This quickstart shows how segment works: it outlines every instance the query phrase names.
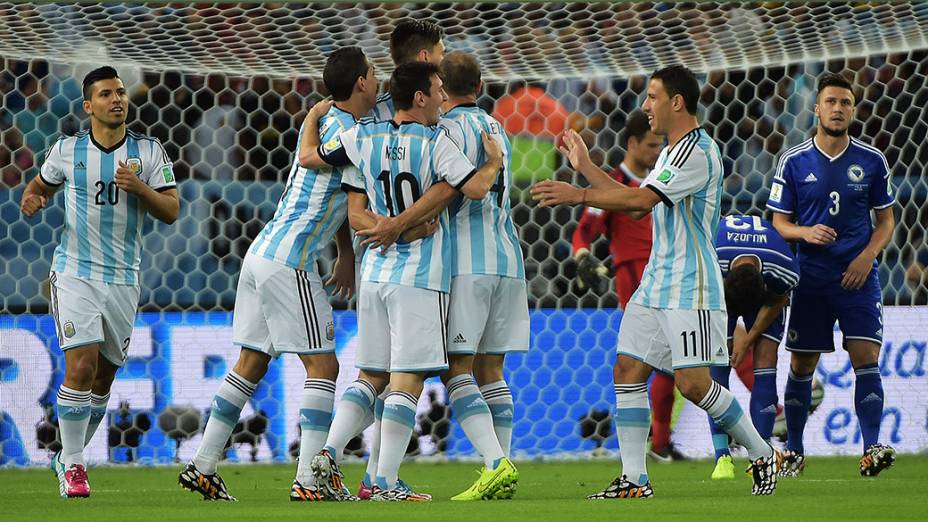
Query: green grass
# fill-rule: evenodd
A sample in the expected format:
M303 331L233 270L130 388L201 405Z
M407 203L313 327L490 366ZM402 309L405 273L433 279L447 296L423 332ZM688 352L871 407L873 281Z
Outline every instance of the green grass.
M619 467L613 462L517 463L522 477L515 500L472 503L451 502L446 499L467 487L476 476L474 464L405 464L401 475L418 489L432 493L437 500L427 504L331 503L292 503L287 500L294 466L278 465L224 466L221 471L231 493L239 498L239 503L210 503L180 489L175 481L179 468L106 467L90 469L93 498L85 500L65 500L58 497L56 479L48 469L0 470L0 512L4 521L86 520L90 521L181 520L249 520L311 516L330 517L332 521L465 520L480 522L507 522L513 520L680 520L745 521L802 519L807 520L926 520L925 493L928 488L928 456L901 456L895 467L876 479L864 479L858 476L856 458L811 458L804 477L783 480L774 498L751 498L749 477L740 474L734 481L714 482L708 479L713 463L706 461L649 466L656 497L645 501L585 501L584 496L609 484ZM345 466L348 482L354 486L363 472L359 466ZM740 469L747 464L743 458L737 465Z

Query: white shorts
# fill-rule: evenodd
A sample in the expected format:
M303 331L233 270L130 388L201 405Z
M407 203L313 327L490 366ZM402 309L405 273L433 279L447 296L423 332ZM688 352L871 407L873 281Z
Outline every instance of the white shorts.
M529 348L529 336L530 328L526 282L522 279L489 275L459 275L452 279L449 316L449 354L489 354L500 355L512 352L526 352Z
M51 310L55 319L60 348L65 350L91 344L99 344L100 353L111 363L120 367L125 364L140 295L140 286L114 284L84 279L51 271L49 279L51 296Z
M448 293L395 284L364 281L361 285L357 301L359 340L356 356L356 366L363 370L383 372L433 372L446 370L448 366L447 345L447 325Z
M244 259L238 283L233 320L233 344L262 352L275 357L283 353L313 354L334 352L335 348L332 309L318 273L300 270L248 253Z
M622 318L618 340L618 353L641 361L664 373L672 374L673 370L691 367L716 366L727 366L729 362L726 333L727 312L718 310L700 310L660 309L645 307L635 303L629 303Z

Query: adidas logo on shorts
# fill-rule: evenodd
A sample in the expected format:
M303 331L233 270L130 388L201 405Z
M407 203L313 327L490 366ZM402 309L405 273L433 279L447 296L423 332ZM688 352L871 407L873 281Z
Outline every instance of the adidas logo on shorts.
M466 340L460 332L453 340L453 343L459 344L468 342Z

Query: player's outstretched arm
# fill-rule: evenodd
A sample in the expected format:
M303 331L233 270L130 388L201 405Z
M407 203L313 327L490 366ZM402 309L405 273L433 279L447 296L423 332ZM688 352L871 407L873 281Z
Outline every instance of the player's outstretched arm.
M48 201L54 194L58 187L48 185L42 181L40 176L37 175L29 182L24 190L21 200L21 211L27 217L31 217L39 210L45 207Z
M446 182L442 181L432 185L417 201L398 216L390 218L379 216L375 223L370 226L359 229L352 224L358 234L366 238L362 244L386 249L408 230L412 233L409 237L415 238L421 234L428 232L428 227L415 229L432 221L446 208L457 195L457 191ZM434 227L430 230L434 233ZM403 238L409 240L408 236Z
M860 254L851 262L843 274L842 287L846 289L858 289L862 287L869 275L875 260L892 238L895 225L895 220L892 207L875 210L876 220L876 225L871 235L870 241Z
M318 125L319 119L328 112L333 104L332 100L324 100L315 104L310 110L304 120L302 135L298 150L298 160L301 167L306 168L321 168L329 165L318 155L318 148L320 144L320 139L318 129Z
M736 336L731 355L731 367L737 367L745 356L750 348L754 346L761 336L773 322L789 301L789 295L779 295L773 294L761 307L757 313L755 321L750 330L745 336L741 337Z
M568 129L559 135L556 142L564 144L558 146L558 150L566 157L575 170L581 173L594 188L602 190L617 188L627 186L615 180L599 167L592 163L588 149L579 134L572 129Z
M140 199L153 217L167 224L173 223L179 215L179 197L176 188L172 188L159 192L155 190L136 175L134 170L130 168L128 164L120 160L115 175L115 182L118 188L135 195Z
M579 188L560 181L546 180L534 185L531 189L533 199L540 202L542 207L547 207L563 204L575 205L580 204L605 210L626 213L637 219L649 213L654 206L661 202L660 197L654 191L644 188L618 187L606 190Z
M482 131L481 135L484 151L487 157L487 161L468 179L459 188L466 198L477 200L482 200L486 195L495 182L502 166L502 149L498 142Z

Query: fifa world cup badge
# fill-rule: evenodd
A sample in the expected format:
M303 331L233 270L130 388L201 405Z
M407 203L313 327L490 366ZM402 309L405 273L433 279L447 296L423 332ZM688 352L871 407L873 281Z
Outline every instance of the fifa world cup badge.
M134 175L140 176L142 172L142 164L140 158L128 158L126 162L129 168Z

